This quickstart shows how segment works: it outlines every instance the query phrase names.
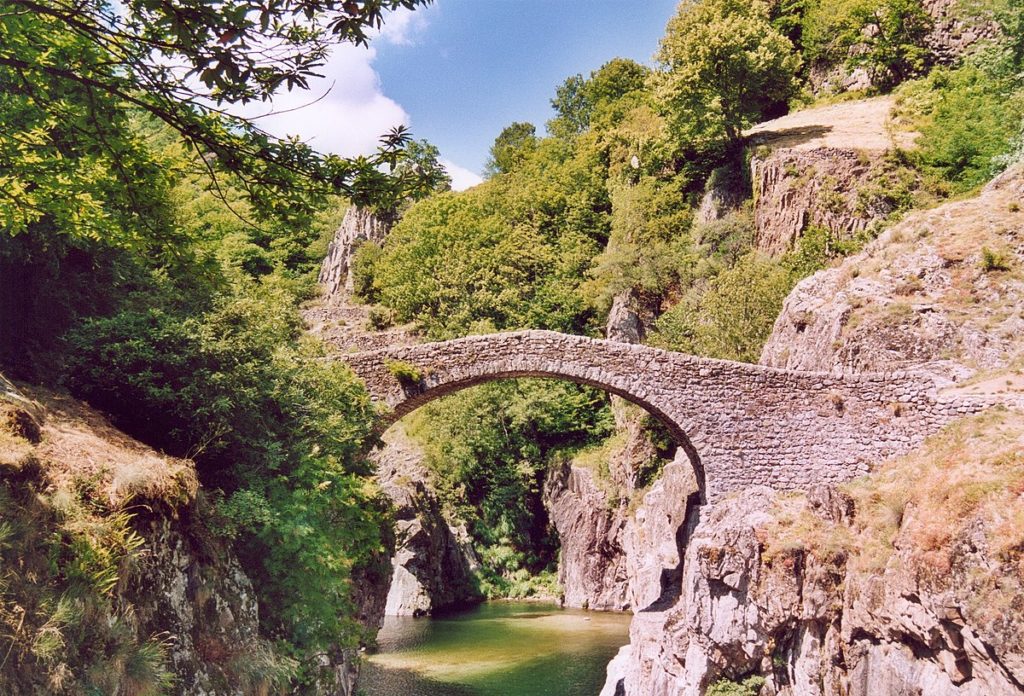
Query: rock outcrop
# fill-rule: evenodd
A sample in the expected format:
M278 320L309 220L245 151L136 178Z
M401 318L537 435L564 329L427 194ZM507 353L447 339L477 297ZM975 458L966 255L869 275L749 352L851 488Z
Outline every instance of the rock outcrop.
M921 4L928 16L931 26L922 42L928 53L927 62L934 64L952 64L958 59L968 54L979 42L997 37L1000 31L996 24L981 17L972 17L964 11L966 5L958 0L922 0ZM864 68L848 69L845 65L824 61L819 61L809 67L809 85L814 94L836 94L849 91L866 90L872 87L871 75ZM861 47L852 47L851 52L859 51Z
M803 370L829 370L840 368L847 372L869 372L907 368L928 369L948 381L962 379L978 370L995 370L1013 364L1024 352L1024 321L1019 308L1024 306L1024 214L1024 170L1015 169L994 180L979 196L911 214L857 254L836 267L819 272L798 284L788 297L761 356L761 364Z
M370 210L353 205L348 208L342 222L329 245L327 254L322 264L318 280L324 289L325 297L329 300L342 295L350 295L353 290L352 259L360 244L368 241L379 244L383 243L392 225L390 221L382 219Z
M748 132L751 146L750 173L753 191L756 248L763 253L776 257L790 250L808 227L822 227L838 239L848 239L881 221L894 210L890 189L897 185L894 165L884 155L893 147L910 145L910 137L890 135L885 126L894 101L884 97L802 111L758 125Z
M772 539L780 524L787 524L794 501L763 487L703 509L687 538L674 602L639 611L632 622L630 642L609 666L609 680L601 696L700 696L710 685L724 680L738 682L754 674L765 682L760 694L795 696L921 694L932 696L1010 696L1024 691L1024 631L1020 569L995 553L979 521L951 540L950 568L930 568L917 557L916 522L906 523L896 537L894 557L883 569L865 569L850 559L858 550L837 552L814 546L810 528L800 527L801 541ZM831 535L855 534L858 514L848 496L822 487L801 500L804 512ZM992 598L992 582L1003 584L1002 609L985 606L976 593Z
M212 513L200 494L193 463L158 453L113 428L100 413L72 399L45 389L16 385L0 376L0 530L10 545L0 545L2 573L0 601L0 631L7 637L0 666L0 692L13 694L98 692L125 693L148 688L160 668L174 675L170 693L182 696L237 696L274 690L276 675L288 673L287 661L260 632L259 603L252 583L233 554L206 528ZM322 659L321 668L333 677L330 694L346 696L354 692L356 653L340 649ZM119 535L124 535L124 555L111 576L88 575L102 570ZM64 544L75 548L59 575L52 570L53 555ZM106 578L113 584L103 590L103 601L96 601L96 584Z
M406 435L399 424L385 435L386 446L374 454L380 486L394 506L396 546L391 565L393 573L387 586L386 602L383 614L395 616L422 616L443 609L482 600L475 582L475 571L480 565L465 527L451 524L442 512L441 505L430 483L430 476L422 462L422 452Z
M624 551L621 544L627 513L617 497L612 496L597 483L590 469L572 464L571 460L566 460L549 469L544 486L544 504L552 524L558 533L561 544L558 567L558 580L563 589L563 601L566 606L597 610L625 610L630 608L628 593L628 578Z

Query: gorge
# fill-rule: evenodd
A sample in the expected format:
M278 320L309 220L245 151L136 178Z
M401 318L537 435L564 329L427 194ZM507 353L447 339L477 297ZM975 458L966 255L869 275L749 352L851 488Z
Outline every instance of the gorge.
M277 138L230 109L295 89L358 55L426 55L409 36L443 26L464 9L444 2L420 24L422 0L280 3L83 3L9 1L0 11L0 495L0 693L18 696L433 696L1011 696L1024 690L1024 12L1015 0L684 0L674 10L650 64L615 57L554 87L548 123L512 122L494 138L481 182L457 192L443 150L397 126L371 154L333 155L300 138ZM308 113L331 120L327 97Z

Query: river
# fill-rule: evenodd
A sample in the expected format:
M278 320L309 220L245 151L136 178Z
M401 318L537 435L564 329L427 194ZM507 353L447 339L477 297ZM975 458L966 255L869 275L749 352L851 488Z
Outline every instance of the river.
M596 696L603 685L607 663L628 640L629 614L564 610L554 605L513 602L490 602L468 610L433 618L387 617L378 638L379 651L366 658L359 687L366 696Z

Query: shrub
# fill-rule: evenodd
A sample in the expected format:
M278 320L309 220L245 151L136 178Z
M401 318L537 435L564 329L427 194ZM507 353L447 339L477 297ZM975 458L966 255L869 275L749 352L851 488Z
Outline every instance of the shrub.
M713 357L751 362L755 363L781 309L782 303L795 281L793 273L782 264L749 253L733 267L721 272L702 287L695 287L684 299L658 319L655 326L654 343L674 350Z
M113 416L115 423L140 438L178 456L193 455L204 486L225 492L219 506L223 518L222 533L231 539L257 589L266 631L289 640L298 657L338 644L352 644L362 636L351 605L349 580L353 568L374 562L382 549L383 509L362 477L369 471L360 449L370 430L373 414L365 389L349 371L322 361L323 350L311 342L298 340L298 318L288 296L263 285L219 303L206 314L182 318L164 310L124 311L108 318L91 320L69 335L68 386Z
M387 370L405 387L418 385L423 380L423 374L421 370L412 364L402 361L390 360L385 363Z
M985 272L1002 271L1006 271L1010 269L1010 259L1008 254L1004 251L994 250L983 246L981 251L982 257L982 268Z
M368 327L377 330L383 330L393 325L394 317L394 313L385 307L375 306L369 309L368 314Z
M741 682L726 680L720 680L710 685L706 692L706 696L757 696L766 680L762 677L758 676L749 676Z

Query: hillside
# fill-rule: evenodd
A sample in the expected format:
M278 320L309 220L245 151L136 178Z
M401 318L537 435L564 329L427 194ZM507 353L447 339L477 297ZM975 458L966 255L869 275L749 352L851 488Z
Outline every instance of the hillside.
M0 592L0 629L7 638L0 678L0 691L8 694L155 693L172 688L189 694L241 687L251 693L277 688L292 665L260 637L256 595L251 582L227 547L206 527L213 522L210 507L200 496L193 462L163 455L118 431L97 411L65 395L46 389L13 385L0 377Z

